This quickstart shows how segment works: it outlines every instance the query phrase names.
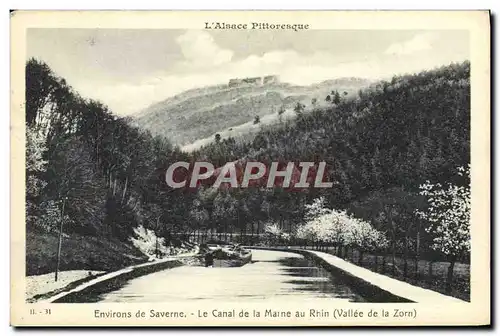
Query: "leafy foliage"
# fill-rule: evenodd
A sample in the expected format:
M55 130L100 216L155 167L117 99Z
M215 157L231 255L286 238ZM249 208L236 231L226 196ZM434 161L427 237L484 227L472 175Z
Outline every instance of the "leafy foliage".
M132 244L136 247L147 256L151 258L164 256L168 253L165 243L165 239L162 237L157 237L154 231L149 229L144 228L142 225L134 229L135 235L131 238Z
M432 184L428 181L420 186L420 194L425 196L428 202L428 208L424 210L417 210L416 213L423 219L428 222L427 232L431 232L434 235L432 248L450 256L459 256L470 252L470 184L466 182L464 186L449 184L444 188L440 183ZM470 181L470 167L458 167L458 172L459 176L464 177L465 181Z
M154 230L156 234L168 237L171 231L176 230L185 222L187 210L184 203L191 204L194 196L173 191L164 182L164 172L171 163L180 160L187 160L187 156L163 138L153 138L149 133L132 126L130 119L116 117L100 102L83 98L68 85L65 80L54 74L46 64L31 58L26 65L26 171L27 183L26 206L28 230L54 231L60 224L64 203L64 234L117 238L126 243L140 224L146 229Z

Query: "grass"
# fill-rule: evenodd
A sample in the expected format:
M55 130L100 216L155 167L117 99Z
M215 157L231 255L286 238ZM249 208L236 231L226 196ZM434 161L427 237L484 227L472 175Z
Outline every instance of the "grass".
M375 272L389 276L396 279L401 280L420 287L429 289L467 301L470 301L470 264L456 262L454 269L451 292L446 292L446 281L448 269L450 262L439 261L419 260L417 264L415 259L407 259L407 271L405 276L404 271L404 259L400 256L396 256L395 261L394 274L393 270L392 255L385 255L385 264L384 261L384 255L376 255L367 253L363 253L363 259L361 265L359 262L359 251L349 249L347 254L344 259ZM325 252L336 255L334 249L321 249Z
M59 270L63 271L70 270L84 270L88 269L93 270L112 271L135 264L139 264L147 261L147 257L133 246L109 237L102 237L84 236L72 234L71 235L63 237L61 249L61 258ZM28 231L26 238L26 276L45 274L54 272L57 264L57 258L58 238L57 234L41 232L32 232Z
M70 291L71 290L79 286L80 285L89 281L103 275L102 273L100 274L95 274L72 282L65 286L46 293L37 294L32 297L27 299L26 302L28 303L32 303L52 297L62 292Z

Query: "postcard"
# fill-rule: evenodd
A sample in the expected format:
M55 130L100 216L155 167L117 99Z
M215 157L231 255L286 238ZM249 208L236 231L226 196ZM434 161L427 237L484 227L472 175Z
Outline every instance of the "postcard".
M490 325L490 13L486 11L13 11L11 17L11 322L12 326L484 326Z

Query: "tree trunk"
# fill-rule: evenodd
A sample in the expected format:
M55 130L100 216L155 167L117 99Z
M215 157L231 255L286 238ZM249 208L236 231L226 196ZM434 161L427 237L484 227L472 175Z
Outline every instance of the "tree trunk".
M156 235L155 251L156 257L158 260L159 256L158 241L158 235Z
M415 277L418 281L419 277L419 265L420 247L420 222L418 225L417 233L416 246L415 265Z
M157 260L159 257L159 244L158 240L159 232L158 234L159 228L159 224L160 216L157 217L156 226L155 235L156 237L155 252Z
M418 280L419 278L419 258L418 253L415 257L414 261L415 263L415 279Z
M447 293L451 293L452 289L452 285L454 268L456 260L456 256L452 256L449 267L448 268L446 284L446 291Z
M121 202L122 204L125 198L126 193L128 184L128 175L126 178L124 189L122 194L122 198Z
M393 221L392 214L392 209L389 209L388 212L388 218L390 225L391 229L392 228L391 232L392 242L392 273L394 277L396 270L395 264L396 250L396 228Z
M385 273L386 265L386 260L387 254L386 252L388 251L385 251L385 252L382 259L382 273Z
M55 273L55 282L59 281L58 280L58 274L60 265L61 253L62 241L63 231L64 217L64 213L66 200L66 196L63 200L63 202L60 219L60 226L58 244L57 263Z
M432 281L433 273L432 275L433 270L432 269L433 263L431 260L429 263L428 278L429 283L432 284L433 280Z
M396 250L395 237L393 241L392 256L392 274L395 275L396 273Z
M113 185L113 196L115 196L116 190L116 185L117 181L116 177L115 177Z
M408 250L408 237L405 237L405 241L404 256L404 263L403 276L405 280L407 278L408 264L407 260Z

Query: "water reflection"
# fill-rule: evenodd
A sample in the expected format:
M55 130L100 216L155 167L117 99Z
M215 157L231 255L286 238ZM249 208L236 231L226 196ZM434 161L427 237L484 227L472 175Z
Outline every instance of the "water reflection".
M273 300L308 299L341 300L357 302L364 301L362 297L356 293L346 284L312 261L298 254L287 252L253 250L252 262L241 267L221 268L209 268L197 266L183 266L154 273L130 280L122 288L102 295L99 300L106 302L172 302L190 300L232 301L251 300Z
M300 292L303 291L316 293L317 296L326 297L333 297L342 299L346 299L352 302L364 302L365 300L359 295L354 292L349 286L313 261L297 255L297 257L287 257L278 259L276 262L280 265L279 270L293 279L284 281L295 286L291 290Z

